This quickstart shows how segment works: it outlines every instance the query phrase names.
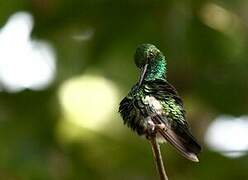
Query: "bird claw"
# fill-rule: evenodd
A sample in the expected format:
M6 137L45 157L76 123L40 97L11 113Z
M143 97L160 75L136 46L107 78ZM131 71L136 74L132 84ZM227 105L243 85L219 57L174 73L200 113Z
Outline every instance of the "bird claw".
M154 124L153 121L149 120L148 121L147 133L146 137L149 139L153 137L156 137L157 132L160 130L166 131L167 128L166 128L165 124L161 123L162 124Z
M162 124L156 124L156 125L155 129L159 130L158 129L165 131L168 129L166 128L165 124L161 123Z

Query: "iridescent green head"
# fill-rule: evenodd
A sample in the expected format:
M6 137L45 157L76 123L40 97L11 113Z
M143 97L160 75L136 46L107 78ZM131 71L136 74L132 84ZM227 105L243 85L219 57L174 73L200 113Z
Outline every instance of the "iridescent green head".
M156 56L160 54L160 50L155 46L151 44L142 44L138 46L136 50L134 58L135 58L135 63L138 68L142 68L145 64L149 64L151 61L155 60Z
M151 44L142 44L137 47L134 58L135 59L135 63L138 68L140 68L141 72L140 76L139 85L141 85L143 81L144 80L149 81L157 79L165 79L166 75L166 63L165 58L162 52L155 46Z

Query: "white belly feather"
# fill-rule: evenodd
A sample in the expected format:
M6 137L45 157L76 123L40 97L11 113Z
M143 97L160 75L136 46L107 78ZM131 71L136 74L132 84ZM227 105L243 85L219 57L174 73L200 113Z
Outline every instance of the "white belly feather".
M156 97L150 96L146 96L144 100L146 104L148 104L156 113L161 114L163 111L163 107L160 102L160 101L155 98Z
M163 107L160 101L155 98L156 97L150 96L146 96L146 99L145 97L144 102L150 106L152 110L158 114L162 114L163 112ZM157 141L160 143L166 143L166 140L158 133L157 132L156 137ZM150 122L150 125L154 124L152 125L154 126L156 125L152 122ZM150 121L149 119L148 121Z

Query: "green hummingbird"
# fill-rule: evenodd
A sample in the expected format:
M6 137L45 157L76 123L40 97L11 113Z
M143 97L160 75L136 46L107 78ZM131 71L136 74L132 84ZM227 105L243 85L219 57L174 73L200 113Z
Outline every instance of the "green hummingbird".
M141 71L139 81L132 88L126 97L120 102L119 111L123 119L125 124L140 135L145 135L147 139L151 139L153 136L159 142L167 142L171 145L183 156L191 161L198 162L197 154L202 150L200 146L190 132L190 128L185 118L185 111L183 105L183 103L176 90L166 79L167 63L162 52L152 44L142 44L137 47L134 57L135 64Z

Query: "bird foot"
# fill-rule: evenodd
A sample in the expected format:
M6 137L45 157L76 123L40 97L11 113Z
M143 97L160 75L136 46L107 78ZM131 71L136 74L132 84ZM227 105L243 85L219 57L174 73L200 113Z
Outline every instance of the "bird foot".
M149 139L156 137L156 135L159 130L163 130L166 131L166 127L165 124L161 123L162 124L154 124L152 120L148 120L148 125L147 129L146 138Z

